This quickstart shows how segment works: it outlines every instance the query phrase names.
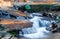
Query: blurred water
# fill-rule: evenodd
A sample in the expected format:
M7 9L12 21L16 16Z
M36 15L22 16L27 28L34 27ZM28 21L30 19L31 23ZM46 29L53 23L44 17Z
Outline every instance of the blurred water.
M49 36L47 35L51 33L50 32L46 30L46 27L53 21L45 20L40 20L44 17L39 17L35 16L35 17L29 20L32 22L33 22L33 26L29 28L26 28L22 30L24 34L24 37L31 38L37 38Z

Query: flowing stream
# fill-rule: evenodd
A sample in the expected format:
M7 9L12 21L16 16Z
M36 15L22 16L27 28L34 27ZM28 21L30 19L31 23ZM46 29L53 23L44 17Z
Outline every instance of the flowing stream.
M22 29L23 33L24 33L24 37L31 38L39 38L49 36L47 35L51 34L51 32L46 30L46 27L50 24L52 24L50 23L55 21L49 20L51 21L47 20L42 20L43 17L40 17L36 16L31 19L30 20L32 23L33 21L33 26L29 28Z

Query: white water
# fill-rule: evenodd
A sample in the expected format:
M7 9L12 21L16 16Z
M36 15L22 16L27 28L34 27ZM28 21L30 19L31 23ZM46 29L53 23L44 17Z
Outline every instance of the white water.
M31 38L40 38L48 36L49 33L50 35L50 32L46 30L46 26L51 23L51 21L43 20L40 19L43 17L39 17L35 16L35 17L29 20L32 22L33 22L33 26L32 27L23 29L24 35L24 37Z

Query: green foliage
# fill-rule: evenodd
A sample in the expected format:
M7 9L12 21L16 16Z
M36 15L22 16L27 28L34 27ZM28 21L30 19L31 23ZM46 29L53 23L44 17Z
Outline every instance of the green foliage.
M46 11L50 10L50 7L54 6L50 4L41 4L39 5L31 5L31 9L30 12L38 12L46 10Z
M13 37L14 36L16 35L16 32L12 30L6 32L10 33Z
M40 12L45 10L46 11L50 11L52 9L57 9L58 4L56 7L55 5L57 4L40 4L36 5L29 5L30 7L30 9L26 11L31 12ZM22 7L21 5L22 10L24 7L25 6Z

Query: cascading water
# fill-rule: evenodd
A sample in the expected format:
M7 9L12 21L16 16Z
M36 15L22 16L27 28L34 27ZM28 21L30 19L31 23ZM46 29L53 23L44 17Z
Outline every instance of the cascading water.
M48 26L51 22L52 21L42 20L40 19L44 17L39 17L35 16L35 17L29 20L32 22L33 22L33 26L29 28L22 29L23 33L24 33L24 37L31 38L38 38L47 36L48 32L50 35L50 32L46 30L46 26ZM46 35L46 33L47 33L47 34Z

